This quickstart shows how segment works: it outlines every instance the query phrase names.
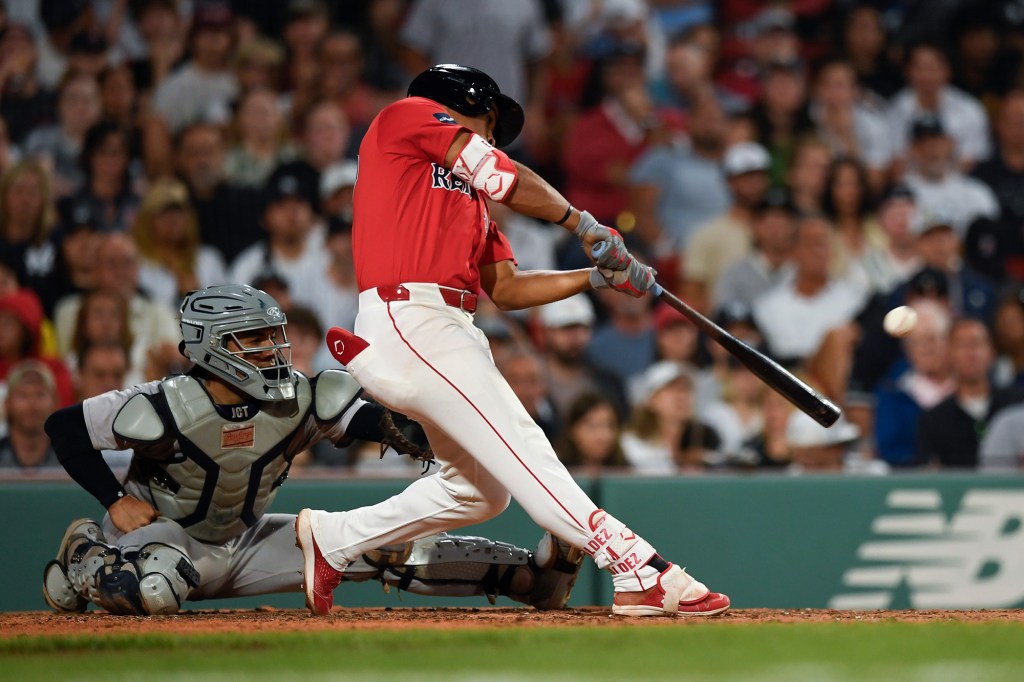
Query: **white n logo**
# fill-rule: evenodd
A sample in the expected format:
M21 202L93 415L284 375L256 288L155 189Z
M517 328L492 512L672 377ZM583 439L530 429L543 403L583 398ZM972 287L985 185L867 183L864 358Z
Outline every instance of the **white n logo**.
M1024 490L971 490L966 493L959 509L948 522L941 510L941 496L937 490L893 490L886 501L896 513L880 515L873 523L871 532L891 538L870 540L861 545L857 555L866 565L847 570L842 583L853 591L834 596L828 604L832 609L878 609L890 607L896 589L905 584L912 608L1004 608L1018 606L1024 599Z

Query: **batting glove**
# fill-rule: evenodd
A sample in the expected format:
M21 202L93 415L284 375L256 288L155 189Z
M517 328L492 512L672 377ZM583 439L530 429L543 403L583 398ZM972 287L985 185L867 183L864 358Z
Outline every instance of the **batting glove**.
M626 248L619 232L612 228L602 225L587 211L581 211L579 222L574 232L585 246L595 244L603 241L608 245L594 260L597 266L614 270L623 270L628 267L631 256Z
M596 267L591 270L590 277L591 286L596 289L603 288L610 288L634 297L641 297L655 287L657 271L651 267L641 263L630 256L630 262L624 270L614 270L606 268Z

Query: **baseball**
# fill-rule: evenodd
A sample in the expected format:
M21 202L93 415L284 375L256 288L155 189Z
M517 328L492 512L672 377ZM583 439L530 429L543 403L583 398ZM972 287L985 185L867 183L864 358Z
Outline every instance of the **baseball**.
M915 326L917 319L917 313L913 308L906 306L900 306L888 312L883 321L883 327L886 332L892 336L897 337L902 337L909 333Z

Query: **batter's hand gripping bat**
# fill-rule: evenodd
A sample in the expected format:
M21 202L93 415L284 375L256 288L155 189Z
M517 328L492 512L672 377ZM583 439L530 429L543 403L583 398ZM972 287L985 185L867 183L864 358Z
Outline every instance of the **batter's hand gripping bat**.
M709 337L719 344L769 386L824 427L829 427L838 420L841 410L833 403L773 360L732 335L657 283L656 282L651 292L686 317ZM591 248L595 261L604 247L604 242L599 242Z

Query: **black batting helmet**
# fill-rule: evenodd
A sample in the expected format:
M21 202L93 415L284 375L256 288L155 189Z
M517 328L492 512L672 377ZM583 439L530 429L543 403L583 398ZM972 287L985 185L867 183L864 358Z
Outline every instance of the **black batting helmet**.
M484 72L474 68L455 64L443 64L434 66L419 74L408 87L408 96L424 97L445 105L462 114L472 116L480 116L495 109L497 116L494 133L495 142L498 147L503 147L511 143L521 131L524 124L524 113L522 107L512 98L501 93L495 81Z

